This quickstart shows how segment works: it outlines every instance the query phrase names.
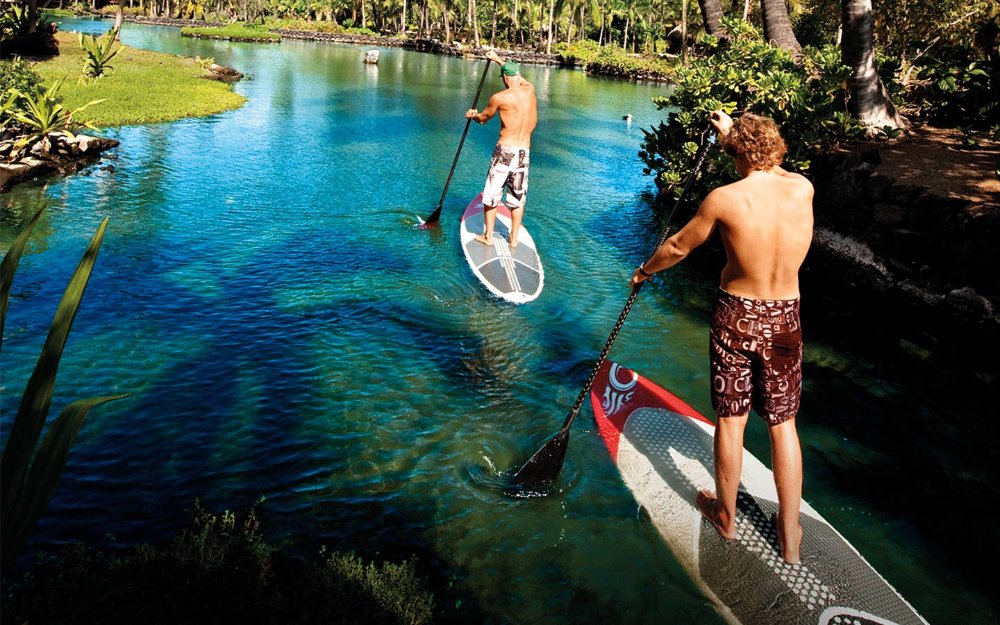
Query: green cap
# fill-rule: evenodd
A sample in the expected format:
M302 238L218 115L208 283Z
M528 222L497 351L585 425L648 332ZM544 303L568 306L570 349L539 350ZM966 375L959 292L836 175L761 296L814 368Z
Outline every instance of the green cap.
M511 61L508 61L501 66L500 70L501 76L509 76L518 75L520 71L520 67L519 64Z

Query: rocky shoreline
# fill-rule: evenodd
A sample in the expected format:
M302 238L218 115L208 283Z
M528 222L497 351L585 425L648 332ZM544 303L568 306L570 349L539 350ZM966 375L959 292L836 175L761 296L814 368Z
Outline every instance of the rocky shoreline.
M16 184L55 172L64 175L77 172L99 161L103 152L119 145L117 140L78 134L73 137L55 133L50 133L45 140L36 142L26 154L13 160L8 160L15 149L15 142L12 138L0 141L0 193L6 192ZM115 169L112 164L107 164L103 168Z

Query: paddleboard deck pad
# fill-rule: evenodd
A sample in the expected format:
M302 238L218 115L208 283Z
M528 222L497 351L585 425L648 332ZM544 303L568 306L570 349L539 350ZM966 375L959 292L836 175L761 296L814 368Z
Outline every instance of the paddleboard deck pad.
M745 449L737 512L738 539L725 542L708 521L703 520L695 504L698 489L714 490L713 455L714 424L673 394L620 365L605 360L592 386L591 402L601 436L624 481L659 532L667 545L727 622L744 625L805 624L832 625L927 625L911 605L826 521L803 500L800 518L803 534L800 563L793 565L785 563L779 552L774 517L777 511L777 496L771 471Z
M514 303L527 303L537 298L543 288L544 274L534 241L523 225L520 229L517 248L510 248L508 241L511 224L511 212L502 202L496 209L497 213L492 245L487 245L474 238L484 232L484 224L482 194L478 194L468 206L460 221L460 233L464 254L473 272L492 294Z

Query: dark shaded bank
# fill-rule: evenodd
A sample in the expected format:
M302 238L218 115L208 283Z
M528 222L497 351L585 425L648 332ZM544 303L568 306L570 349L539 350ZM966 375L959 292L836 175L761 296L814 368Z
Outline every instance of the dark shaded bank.
M816 190L814 204L816 223L814 242L802 269L803 323L811 336L867 354L879 361L908 362L929 372L941 365L959 373L971 393L984 392L996 382L1000 370L991 354L1000 347L1000 280L995 272L1000 263L1000 198L993 192L971 194L951 191L941 183L942 170L902 174L893 159L901 158L886 146L870 146L834 154L813 162L810 175ZM724 251L714 238L705 253L690 256L697 266L715 280L724 262ZM989 177L993 172L965 172L957 177ZM956 166L942 161L943 169ZM911 149L917 151L924 149L917 143Z

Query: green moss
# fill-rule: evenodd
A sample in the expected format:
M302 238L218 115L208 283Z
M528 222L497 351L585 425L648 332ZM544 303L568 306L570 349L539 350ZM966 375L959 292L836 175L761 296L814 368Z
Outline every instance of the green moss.
M56 33L60 50L59 56L36 63L33 67L47 84L63 79L64 83L60 93L64 107L74 110L94 100L106 99L79 114L79 119L101 127L167 122L189 117L203 117L238 108L245 102L245 98L233 91L230 85L217 81L203 79L204 71L196 59L124 47L111 63L112 69L96 80L84 80L83 73L85 55L74 33Z

